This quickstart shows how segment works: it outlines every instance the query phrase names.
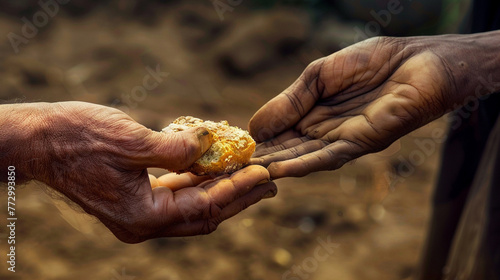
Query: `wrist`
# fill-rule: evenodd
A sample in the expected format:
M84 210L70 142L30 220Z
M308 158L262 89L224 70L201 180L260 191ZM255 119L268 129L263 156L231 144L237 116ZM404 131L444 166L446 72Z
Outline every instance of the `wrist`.
M51 104L45 103L27 103L23 104L12 104L0 105L0 110L2 117L0 120L0 154L2 159L0 163L0 182L6 182L7 178L7 169L12 165L15 169L17 183L21 183L35 179L37 173L46 162L45 155L43 149L46 136L49 132L50 125L47 121L46 117L51 111Z
M449 110L459 107L475 99L500 91L500 31L494 31L490 32L480 33L465 35L449 35L422 37L409 37L410 50L425 49L430 51L437 55L442 61L450 84L450 90L446 93L445 100L449 100Z

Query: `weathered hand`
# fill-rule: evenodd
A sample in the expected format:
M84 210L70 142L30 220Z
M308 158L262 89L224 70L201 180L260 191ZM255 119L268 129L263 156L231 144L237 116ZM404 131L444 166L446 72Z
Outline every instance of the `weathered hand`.
M310 64L294 84L261 108L250 121L249 128L251 134L259 142L264 142L258 146L252 163L267 166L272 178L303 176L315 171L337 169L347 162L365 154L382 150L398 138L439 117L463 102L476 84L471 82L482 66L480 61L470 56L481 48L470 43L475 39L462 36L437 36L430 37L396 38L380 37L361 42Z
M214 179L186 174L180 175L172 174L162 178L161 183L166 186L152 189L146 167L158 167L168 169L182 169L188 167L210 147L212 139L206 129L200 128L168 135L150 130L134 121L121 111L103 106L79 102L65 102L38 106L45 108L43 119L31 132L33 139L38 139L31 145L35 152L30 161L31 178L41 181L60 192L78 204L87 212L95 216L107 226L120 240L130 243L140 242L151 238L167 236L184 236L210 233L223 221L263 198L276 193L276 186L269 182L269 175L266 169L260 166L250 166L231 175Z
M269 181L270 176L266 169L260 166L255 165L244 168L230 175L224 175L214 179L209 176L197 176L191 173L176 174L171 172L156 179L150 174L150 181L154 192L165 192L171 202L167 204L170 208L165 210L171 218L178 219L182 217L182 222L178 224L173 224L165 231L172 235L179 236L209 233L216 229L217 225L224 220L229 218L262 199L275 196L277 191L275 183Z

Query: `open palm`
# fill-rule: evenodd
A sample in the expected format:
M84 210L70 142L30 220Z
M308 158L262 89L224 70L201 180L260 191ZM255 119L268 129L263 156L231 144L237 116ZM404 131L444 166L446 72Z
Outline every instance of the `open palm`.
M365 154L382 150L398 138L444 114L449 108L447 95L454 89L446 63L440 54L423 48L411 48L404 44L403 39L380 37L362 42L311 63L295 83L260 109L250 121L249 128L251 133L260 144L254 156L253 163L267 166L273 178L289 176L303 176L315 171L337 169L347 162Z

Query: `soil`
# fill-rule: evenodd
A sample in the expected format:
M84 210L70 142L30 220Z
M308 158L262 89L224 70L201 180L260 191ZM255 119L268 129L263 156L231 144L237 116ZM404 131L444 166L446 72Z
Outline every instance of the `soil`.
M417 267L430 212L430 199L439 166L440 144L431 135L434 130L445 131L446 123L440 119L399 140L385 151L363 157L336 171L315 173L303 178L289 178L276 181L280 191L275 198L262 201L222 224L211 235L183 238L162 238L131 245L120 242L94 218L53 196L47 187L35 182L17 190L16 273L8 272L6 266L7 234L4 227L0 232L1 261L0 278L5 279L340 279L409 279ZM180 115L190 115L215 121L228 120L230 124L244 127L257 109L293 82L311 61L327 54L320 50L336 48L309 44L317 37L307 11L291 7L251 10L239 5L220 18L213 6L187 1L137 8L134 1L115 1L118 12L89 0L91 7L77 9L81 1L75 1L71 7L50 18L34 37L19 45L16 54L8 36L11 32L22 35L22 16L31 14L21 7L10 7L0 19L0 101L5 102L50 102L77 100L118 107L149 128L159 130ZM163 72L155 88L140 94L135 90L152 69ZM0 221L7 221L6 194L0 194ZM432 151L424 150L417 142L432 140ZM405 176L397 178L392 177L399 168ZM164 170L152 169L151 174L162 174Z

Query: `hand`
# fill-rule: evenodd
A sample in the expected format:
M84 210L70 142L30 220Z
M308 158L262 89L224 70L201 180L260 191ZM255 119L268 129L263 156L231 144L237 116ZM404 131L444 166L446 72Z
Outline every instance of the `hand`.
M152 131L137 123L121 111L107 107L81 102L65 102L35 107L44 109L43 118L32 132L34 155L30 156L32 179L42 181L78 204L87 212L95 216L121 240L128 243L134 243L157 237L207 234L215 230L218 224L260 200L264 196L273 196L276 192L276 186L269 182L269 174L265 168L258 166L250 166L231 175L214 179L186 174L179 175L173 174L165 175L160 182L167 187L159 187L152 189L146 167L157 167L177 170L186 168L199 158L211 145L211 136L205 128L199 128L168 135Z
M481 67L498 72L498 46L484 41L493 36L485 34L474 38L463 36L449 36L398 38L380 37L361 42L310 64L294 84L266 104L254 115L249 124L250 133L259 142L264 142L258 146L252 163L267 166L272 178L303 176L316 171L337 169L347 162L368 153L380 151L402 136L440 116L466 101L477 85L476 78L480 75L487 76ZM496 62L494 66L488 60Z
M182 217L182 222L177 225L173 225L167 230L177 236L204 234L214 231L220 222L233 216L249 206L264 198L274 197L277 192L276 185L269 181L269 174L266 169L260 166L255 165L244 168L230 175L224 175L214 179L209 176L197 176L191 173L176 174L171 172L156 179L153 175L149 175L153 192L165 192L168 197L176 200L166 204L172 208L165 211L171 216L178 218Z

